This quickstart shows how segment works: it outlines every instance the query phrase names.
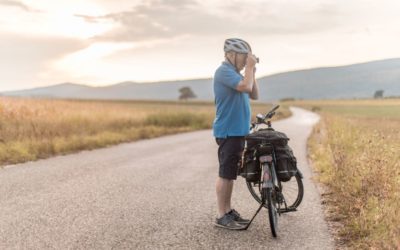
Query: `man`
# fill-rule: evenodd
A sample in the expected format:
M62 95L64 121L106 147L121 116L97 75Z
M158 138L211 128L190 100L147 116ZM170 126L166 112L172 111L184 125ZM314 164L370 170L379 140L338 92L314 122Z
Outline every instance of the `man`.
M216 218L215 225L226 229L237 230L243 229L249 220L242 218L238 212L231 207L231 199L234 181L237 177L238 163L244 148L244 136L249 134L251 114L249 98L256 100L258 97L258 85L255 79L255 75L257 58L253 55L249 44L242 39L232 38L226 40L224 45L225 59L216 71L214 77L214 90L216 110L216 116L213 125L213 133L218 145L219 173L216 184L216 188L218 211L218 217ZM244 77L239 73L244 69Z

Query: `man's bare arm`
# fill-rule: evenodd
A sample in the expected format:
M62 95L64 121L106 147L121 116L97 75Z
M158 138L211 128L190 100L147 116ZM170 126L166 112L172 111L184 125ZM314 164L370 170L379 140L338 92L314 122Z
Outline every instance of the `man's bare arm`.
M259 91L258 84L254 76L254 81L252 91L250 94L250 98L254 100L258 100L259 96Z
M256 58L253 54L249 53L247 59L244 76L244 78L243 80L239 82L238 86L236 88L238 91L243 92L252 93L253 89L254 81L254 70L256 62Z

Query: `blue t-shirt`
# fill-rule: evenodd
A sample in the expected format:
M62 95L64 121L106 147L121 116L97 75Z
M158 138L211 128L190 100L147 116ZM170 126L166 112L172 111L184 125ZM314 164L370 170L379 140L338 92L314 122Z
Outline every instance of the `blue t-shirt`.
M213 85L215 98L216 112L216 116L213 125L213 133L215 138L225 138L228 136L244 136L249 133L250 127L251 112L250 107L249 94L236 90L236 87L243 78L243 76L236 71L233 65L225 61L221 65L215 72Z

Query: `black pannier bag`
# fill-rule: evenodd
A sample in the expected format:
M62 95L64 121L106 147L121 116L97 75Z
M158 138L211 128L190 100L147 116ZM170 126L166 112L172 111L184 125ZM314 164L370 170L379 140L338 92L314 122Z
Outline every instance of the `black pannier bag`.
M297 172L297 161L295 157L291 148L287 145L286 146L280 147L275 147L275 153L277 165L276 168L277 175L280 181L285 182L290 180L292 176L295 176Z
M296 175L297 171L297 161L294 155L292 149L288 145L289 138L284 133L270 129L261 129L254 133L250 134L245 137L247 142L247 148L251 151L256 150L261 151L257 153L268 153L266 152L261 152L262 147L255 147L262 143L270 143L274 146L275 150L275 154L277 163L276 169L279 180L283 182L290 181L291 177ZM249 174L241 174L245 179L249 178ZM248 172L251 170L243 169ZM260 178L259 174L257 177ZM258 168L260 166L256 165Z
M244 151L243 164L243 168L241 163L242 159L239 163L238 171L238 175L239 175L246 179L246 181L251 182L255 182L260 181L261 173L259 162L254 154L254 151L250 150L248 151Z
M282 146L286 146L288 144L289 138L284 133L277 131L269 129L260 129L260 130L254 133L250 134L245 137L247 141L247 145L248 149L252 149L262 141L264 141L272 144L276 147Z

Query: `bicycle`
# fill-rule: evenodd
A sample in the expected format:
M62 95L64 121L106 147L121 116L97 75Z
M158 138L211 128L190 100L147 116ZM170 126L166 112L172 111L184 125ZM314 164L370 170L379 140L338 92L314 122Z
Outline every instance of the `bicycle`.
M277 237L278 225L278 217L283 213L296 211L302 200L304 193L304 189L302 180L303 176L297 167L290 172L281 169L277 175L277 169L278 163L276 154L278 149L275 142L258 131L265 131L271 134L276 134L282 136L281 145L287 144L287 140L283 138L283 133L273 130L271 123L271 119L280 105L277 105L265 115L259 114L256 117L256 121L251 124L250 134L245 137L245 146L240 163L241 164L238 174L246 178L246 183L249 190L254 199L260 204L260 206L244 230L248 228L263 206L268 209L269 221L270 226L273 237ZM267 125L267 129L258 129L261 124ZM278 175L287 178L281 180Z

